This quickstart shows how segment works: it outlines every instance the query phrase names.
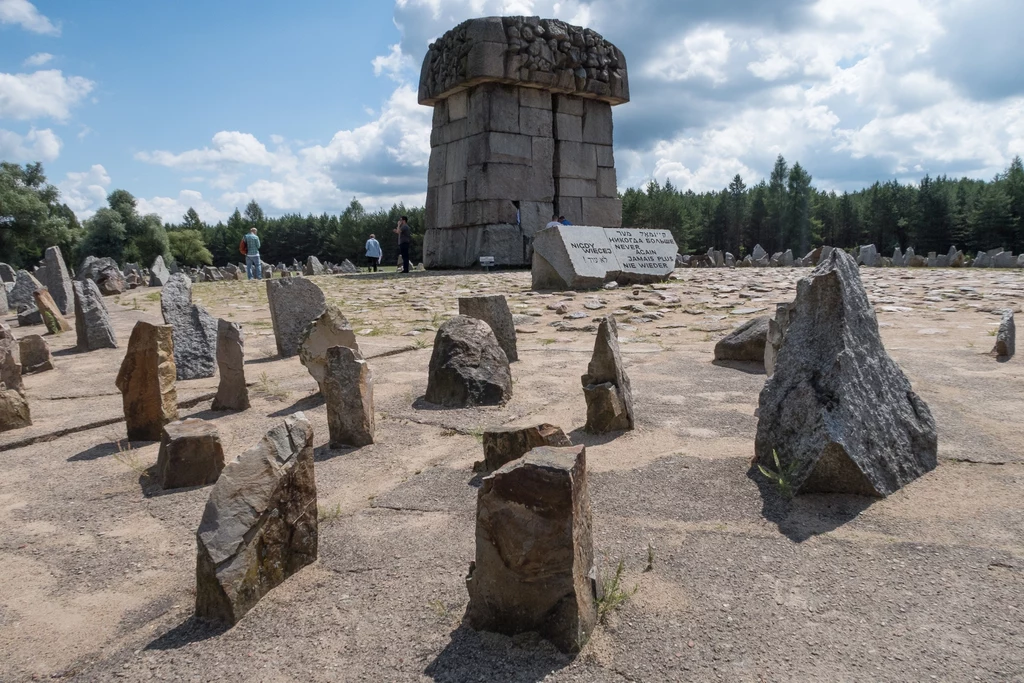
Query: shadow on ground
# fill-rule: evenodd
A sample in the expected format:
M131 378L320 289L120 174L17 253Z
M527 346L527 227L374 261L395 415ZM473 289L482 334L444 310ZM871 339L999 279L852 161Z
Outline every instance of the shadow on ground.
M69 457L67 462L91 461L118 453L121 449L118 442L109 442L96 445Z
M535 634L524 634L512 637L492 633L475 631L464 623L452 632L450 642L440 654L424 669L424 674L439 683L461 683L467 681L502 681L508 683L536 683L572 663L573 657L560 652L552 645Z
M766 371L763 363L751 361L717 360L713 360L711 365L737 370L748 374L757 375L766 375Z
M325 404L325 400L321 392L300 399L288 407L269 414L269 417L285 417L295 413L316 408Z
M589 447L600 446L611 442L624 434L624 431L617 431L600 434L591 433L586 431L583 426L571 431L568 435L573 445L583 445Z
M147 644L144 650L173 650L220 635L228 630L228 626L201 621L192 615L180 624Z

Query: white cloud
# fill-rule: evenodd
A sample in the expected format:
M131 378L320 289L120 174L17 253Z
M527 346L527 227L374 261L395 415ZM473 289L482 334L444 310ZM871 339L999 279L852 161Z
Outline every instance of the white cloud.
M42 34L55 35L60 35L60 28L52 23L48 18L40 13L34 5L26 0L0 0L0 23L9 24L16 24L29 31Z
M164 222L180 223L183 216L189 208L194 208L202 220L207 223L213 224L228 219L229 213L215 206L204 198L201 192L187 189L180 191L177 197L168 197L160 196L149 198L138 198L137 205L139 213L144 215L151 214L158 214Z
M43 70L28 74L18 74L0 73L0 118L23 120L29 120L46 117L64 121L69 118L71 108L77 104L93 90L95 83L85 78L76 76L65 77L60 70Z
M23 66L34 68L42 66L51 61L55 56L49 53L42 52L40 53L36 53L27 58L23 63Z
M103 165L95 164L88 171L67 173L65 179L56 184L61 192L61 200L66 203L76 214L81 221L90 217L100 208L106 205L106 198L111 183L111 179Z
M273 166L275 156L253 135L236 131L221 131L214 135L211 147L191 150L177 154L167 151L140 152L135 155L136 160L172 168L185 169L212 169L229 165L244 165Z
M386 72L387 76L395 81L402 82L406 72L414 68L413 60L407 55L403 54L400 43L390 46L388 55L375 57L372 61L373 72L377 77Z
M58 158L62 145L61 139L50 129L38 130L33 128L24 136L11 131L0 129L0 158L10 161L21 162L53 161Z
M684 81L696 78L705 78L716 84L724 83L727 79L724 69L729 60L731 41L723 29L714 29L707 27L702 27L689 33L679 42L671 42L641 69L646 76L671 82Z

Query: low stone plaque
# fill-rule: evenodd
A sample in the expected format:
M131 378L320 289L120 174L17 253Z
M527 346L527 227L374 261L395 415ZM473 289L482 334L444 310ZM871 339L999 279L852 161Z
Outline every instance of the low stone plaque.
M665 279L674 270L677 246L669 230L627 229L608 229L590 226L557 226L540 231L534 236L532 276L534 289L585 289L599 287L613 279L621 284L647 283Z
M674 269L678 248L669 230L661 229L604 229L620 267L618 273L609 273L611 279L615 279L621 284L643 283L664 280Z

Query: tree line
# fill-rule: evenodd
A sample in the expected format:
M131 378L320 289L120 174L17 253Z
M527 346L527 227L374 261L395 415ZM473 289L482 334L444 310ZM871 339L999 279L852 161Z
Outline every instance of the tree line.
M624 227L669 228L683 253L698 253L713 247L743 258L759 243L769 254L790 249L800 257L821 243L844 248L873 243L883 254L913 246L918 253L945 252L951 244L969 253L996 247L1024 253L1024 167L1019 156L991 181L925 176L917 185L890 180L856 192L821 191L813 187L811 175L798 163L789 165L780 154L769 177L748 188L739 174L721 191L696 193L677 189L669 182L652 181L643 189L629 189L622 194ZM242 235L255 226L261 239L261 258L269 263L304 261L310 254L339 264L345 258L360 266L364 260L364 243L372 232L382 244L385 265L398 257L398 237L393 232L400 216L408 215L413 231L412 260L420 262L425 210L397 204L386 210L366 211L355 198L340 214L289 214L269 218L255 200L223 221L210 225L191 207L178 223L164 223L157 214L140 215L135 197L121 188L109 193L106 206L81 223L47 179L40 163L21 165L0 161L0 259L16 267L30 267L41 260L46 247L57 245L74 266L90 255L149 266L158 255L184 266L224 265L245 260L238 248Z
M874 183L871 187L855 192L822 191L813 187L811 175L797 162L791 168L780 154L769 177L748 188L740 175L736 175L728 187L716 192L679 191L667 179L664 185L652 180L645 189L628 189L623 195L623 226L671 229L681 252L701 253L711 247L744 257L759 243L769 254L790 249L799 257L822 244L845 248L873 243L883 254L913 246L917 253L946 252L952 244L968 253L999 247L1017 253L1024 251L1024 167L1019 156L1014 158L1006 170L989 182L974 179L925 176L917 185L892 180Z

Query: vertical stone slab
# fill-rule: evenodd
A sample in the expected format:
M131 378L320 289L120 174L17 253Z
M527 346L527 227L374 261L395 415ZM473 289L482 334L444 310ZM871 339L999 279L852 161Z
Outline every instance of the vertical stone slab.
M22 376L22 369L19 340L15 339L10 329L7 325L0 323L0 383L9 388L23 394L24 390Z
M8 292L8 303L11 308L16 309L23 305L35 305L33 294L36 291L44 287L33 275L24 270L19 270L17 273L14 287Z
M196 486L202 486L215 483L224 467L224 454L217 426L200 419L190 418L167 424L163 429L156 467L156 476L162 488L166 490Z
M122 395L129 440L160 441L164 424L178 419L177 397L175 386L176 369L174 364L173 341L173 331L170 325L154 325L140 320L133 329L125 356L115 383Z
M212 377L215 371L217 331L217 320L202 307L192 303L192 282L185 274L178 273L170 276L161 291L161 310L165 324L171 325L174 331L174 348L177 379L184 380Z
M307 369L322 391L327 363L328 349L337 346L344 346L359 352L358 344L353 330L349 322L339 308L333 305L327 305L323 313L302 330L299 352L300 361Z
M321 385L326 403L331 448L350 446L359 447L374 443L375 425L372 371L357 350L343 346L335 346L327 349L323 380Z
M297 277L265 280L277 351L283 358L298 354L303 330L326 311L326 301L322 290L309 280Z
M105 348L117 348L116 338L103 297L95 281L88 279L81 281L73 281L73 288L75 304L75 326L77 337L77 345L79 349L89 351Z
M586 373L581 378L587 406L587 421L585 429L593 433L603 433L622 430L631 430L635 427L630 383L623 366L617 336L617 326L613 316L609 315L604 318L599 326L593 354Z
M37 308L44 324L49 333L54 334L59 334L73 330L71 325L64 316L46 288L33 291L33 297Z
M226 465L211 492L197 534L196 617L233 626L267 593L300 569L316 560L318 553L318 516L313 454L313 429L300 411L268 432L257 444Z
M244 374L244 333L239 325L220 318L218 324L217 349L217 360L219 372L219 386L211 407L214 411L229 410L247 410L250 406L249 397Z
M484 321L490 326L510 363L518 361L516 332L511 313L504 295L485 295L487 296L459 297L459 314Z
M512 635L535 630L565 652L577 652L587 641L597 620L590 504L587 484L585 446L561 448L539 447L484 478L478 493L476 525L476 556L466 581L470 599L466 615L471 628Z
M497 470L506 464L521 457L533 449L541 446L564 447L572 446L571 441L559 427L547 423L523 428L507 428L487 430L483 433L484 470L490 472Z
M74 298L72 287L72 280L70 276L59 247L53 246L46 249L44 256L44 260L46 268L46 285L60 312L65 315L72 313Z

